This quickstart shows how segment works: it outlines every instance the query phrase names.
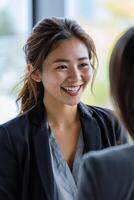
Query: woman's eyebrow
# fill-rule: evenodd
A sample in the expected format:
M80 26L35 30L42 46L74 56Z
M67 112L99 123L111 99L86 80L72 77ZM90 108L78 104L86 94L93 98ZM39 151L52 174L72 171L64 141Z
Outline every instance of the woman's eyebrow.
M83 60L88 59L89 61L89 57L80 57L82 58L78 58L78 60Z
M57 59L53 61L53 63L62 62L70 62L70 60L66 59Z
M66 59L57 59L53 61L53 63L62 62L70 62L70 60ZM89 61L89 57L82 57L77 59L78 60L83 60L88 59Z

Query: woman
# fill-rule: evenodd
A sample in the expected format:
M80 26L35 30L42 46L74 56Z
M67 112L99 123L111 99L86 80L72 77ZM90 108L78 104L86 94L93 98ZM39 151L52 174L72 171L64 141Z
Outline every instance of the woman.
M122 145L119 147L110 148L107 150L103 150L97 153L93 152L85 156L82 163L79 182L79 192L78 199L81 200L133 200L134 198L134 144ZM110 87L112 96L116 106L119 111L119 115L125 124L133 140L134 138L134 123L133 119L134 113L134 27L128 30L118 41L113 50L110 63L110 67L109 71L110 77Z
M102 108L87 106L80 102L80 98L87 84L92 81L96 70L95 66L96 54L94 43L88 34L74 21L66 19L52 18L44 19L35 26L24 47L27 64L27 72L24 81L24 85L19 95L20 105L21 111L18 117L0 126L0 199L5 200L30 200L57 200L71 200L76 199L78 172L79 166L83 153L87 152L91 150L96 150L126 142L127 140L123 130L110 111Z

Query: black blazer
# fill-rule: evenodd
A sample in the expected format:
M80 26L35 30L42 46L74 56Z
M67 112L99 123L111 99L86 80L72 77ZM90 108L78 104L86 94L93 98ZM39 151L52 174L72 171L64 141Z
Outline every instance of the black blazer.
M28 112L0 126L0 200L56 200L54 179L52 169L48 137L47 120L45 116L45 110L43 104L44 103L40 103ZM81 119L81 123L86 152L93 150L99 150L107 147L116 145L119 143L123 143L127 141L126 135L124 135L124 130L118 123L110 111L102 108L87 106L81 103L78 106L80 114Z
M99 151L100 152L93 152L89 153L86 155L84 155L83 161L80 169L80 173L78 187L78 200L134 200L134 144L130 145L126 144L128 145L123 145Z

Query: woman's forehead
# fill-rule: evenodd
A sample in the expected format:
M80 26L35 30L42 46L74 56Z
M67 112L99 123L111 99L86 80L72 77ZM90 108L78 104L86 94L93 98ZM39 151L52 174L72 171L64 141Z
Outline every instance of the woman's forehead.
M59 59L62 58L64 59L65 56L65 58L67 57L73 55L71 56L82 57L88 57L88 50L85 44L80 40L76 38L71 38L69 39L63 40L57 45L56 46L48 55L46 59L49 58L54 57L58 57Z

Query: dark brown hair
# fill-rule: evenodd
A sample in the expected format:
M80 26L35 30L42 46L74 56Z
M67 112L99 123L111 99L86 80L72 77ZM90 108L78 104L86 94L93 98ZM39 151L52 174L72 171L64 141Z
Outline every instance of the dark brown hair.
M114 102L119 109L121 116L133 139L134 139L134 26L127 31L123 34L116 44L114 48L111 56L109 72L110 82L110 88L112 97L114 101Z
M24 50L26 58L27 64L31 64L33 67L33 71L30 75L27 71L24 80L24 84L18 96L17 102L20 101L20 112L23 113L27 111L37 104L41 99L41 101L43 100L44 90L42 82L38 82L34 81L31 77L31 74L37 70L42 70L42 65L45 59L50 52L61 42L66 39L70 38L75 37L79 39L87 46L92 67L93 67L94 71L94 75L95 75L96 69L96 65L97 57L94 43L90 36L74 21L70 19L54 18L53 16L52 18L48 18L44 19L37 24L33 29L33 30L24 47ZM91 87L92 89L92 84Z

